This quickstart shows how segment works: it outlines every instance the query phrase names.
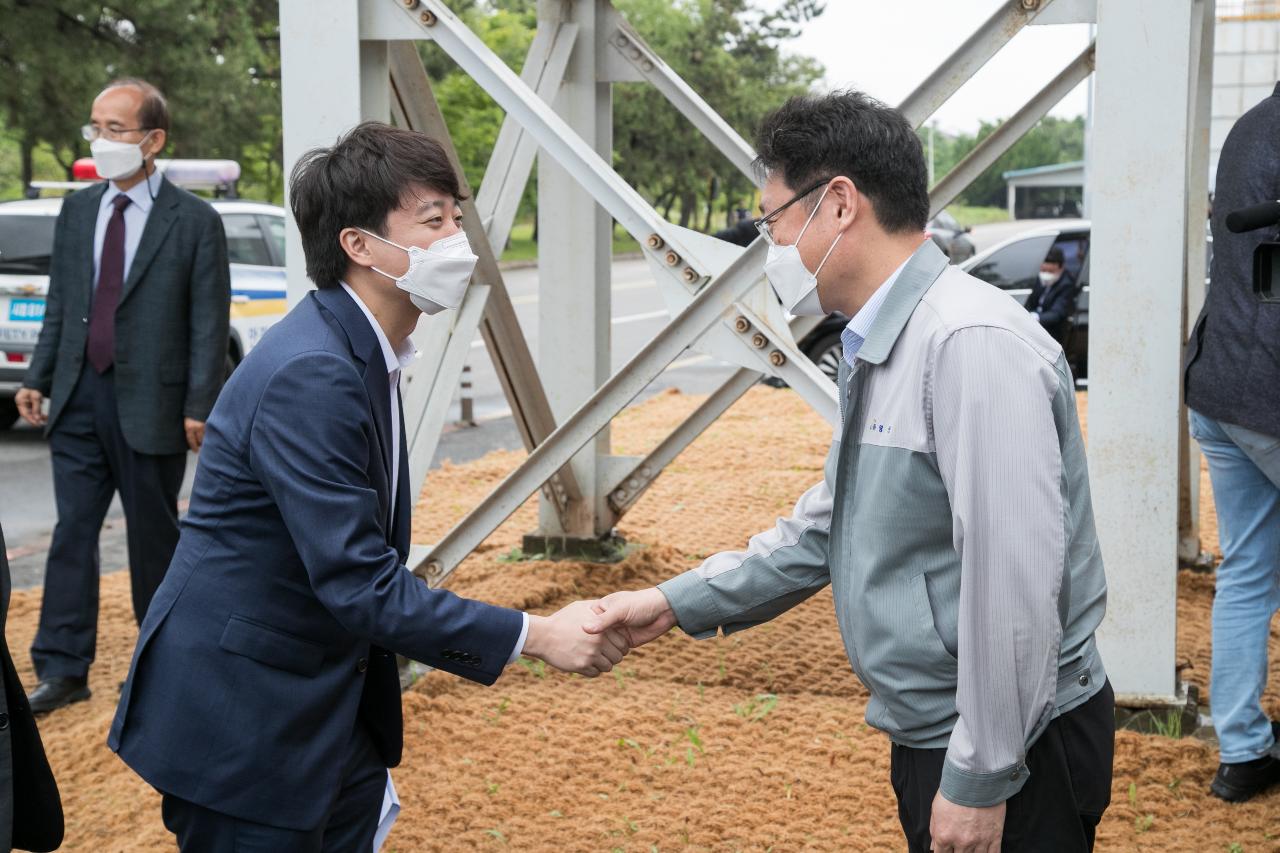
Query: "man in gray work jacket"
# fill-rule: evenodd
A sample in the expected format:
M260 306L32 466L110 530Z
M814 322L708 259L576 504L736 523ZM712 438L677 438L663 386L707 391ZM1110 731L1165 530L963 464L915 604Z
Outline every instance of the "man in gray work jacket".
M829 452L824 479L800 497L792 516L751 539L746 551L719 554L654 589L608 595L589 631L624 626L633 646L650 641L674 625L699 638L767 622L831 583L838 622L853 669L871 693L865 717L893 740L891 775L911 851L1088 850L1110 797L1114 700L1093 637L1105 608L1105 578L1093 520L1085 456L1070 372L1060 346L1012 298L955 268L923 233L929 209L921 144L901 114L857 92L840 93L792 100L766 120L756 143L764 176L760 229L771 245L765 271L783 303L795 314L839 311L849 316L839 381L842 421Z

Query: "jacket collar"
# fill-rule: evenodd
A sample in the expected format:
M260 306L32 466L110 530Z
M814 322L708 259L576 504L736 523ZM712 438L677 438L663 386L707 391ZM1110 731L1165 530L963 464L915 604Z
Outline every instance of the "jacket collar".
M340 285L336 284L313 291L310 295L334 317L346 335L354 357L367 369L370 364L376 365L386 378L386 367L381 345L365 315Z
M182 197L180 192L166 177L159 180L159 187L152 207L146 218L146 223L131 266L129 274L123 285L120 299L122 303L137 285L154 259L171 227L180 214L179 207Z
M925 240L910 258L888 293L857 355L858 359L874 364L884 363L920 300L947 267L948 259L932 240Z
M386 363L380 343L368 319L349 294L338 284L314 291L309 295L325 310L332 315L347 336L353 358L361 364L363 378L368 394L388 489L386 493L379 493L385 528L389 536L395 520L390 514L395 497L388 492L392 479L392 466L398 462L392 459L392 442L389 407L390 387Z

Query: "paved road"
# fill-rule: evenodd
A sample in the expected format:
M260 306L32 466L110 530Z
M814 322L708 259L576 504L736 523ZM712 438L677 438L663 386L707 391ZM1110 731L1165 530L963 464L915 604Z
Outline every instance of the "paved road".
M10 431L0 433L0 521L5 533L16 588L42 584L45 554L56 518L49 449L40 431L23 424ZM477 426L469 428L451 427L442 439L436 455L436 463L446 459L461 462L476 458L493 449L518 447L521 443L483 343L477 338L471 356ZM658 290L643 260L621 259L614 265L613 362L617 370L667 322ZM685 355L646 392L645 396L674 386L690 393L707 393L731 373L732 368L708 358ZM536 358L537 348L537 269L508 270L505 277L520 320ZM103 571L115 570L127 564L122 510L118 499L113 503L101 541ZM189 495L196 457L191 455L182 492L184 501ZM460 415L456 399L452 417Z
M49 449L39 431L24 425L0 434L0 518L6 537L16 587L42 583L44 558L55 517ZM477 336L470 361L477 426L468 428L451 427L442 439L436 455L436 464L445 459L461 462L476 458L493 449L519 447L520 440L510 417L508 406L482 341ZM634 355L669 319L645 260L622 258L613 264L612 359L615 371ZM687 393L708 393L732 373L733 368L710 358L687 352L648 388L641 398L673 386ZM538 275L535 267L508 270L504 276L521 324L536 358L538 350ZM126 564L122 512L118 499L112 506L102 540L102 564L106 572ZM980 250L1034 222L975 227L972 239ZM182 496L186 500L196 464L194 454L189 460ZM460 417L457 400L451 418Z

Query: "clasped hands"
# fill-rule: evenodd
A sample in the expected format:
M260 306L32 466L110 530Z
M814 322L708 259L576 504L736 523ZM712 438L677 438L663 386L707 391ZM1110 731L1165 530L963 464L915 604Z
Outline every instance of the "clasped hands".
M531 615L523 654L540 659L559 669L589 677L595 677L610 670L631 650L664 634L676 623L675 615L662 592L655 587L645 590L613 593L598 600L575 602L547 617Z

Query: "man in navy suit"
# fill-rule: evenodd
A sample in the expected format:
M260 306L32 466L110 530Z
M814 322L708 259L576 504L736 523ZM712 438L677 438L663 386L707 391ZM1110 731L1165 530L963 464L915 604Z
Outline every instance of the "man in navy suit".
M521 652L589 677L609 670L627 650L619 634L597 638L582 631L591 605L580 601L547 618L529 615L430 589L405 568L412 505L398 374L414 355L410 335L422 313L458 307L475 261L460 230L459 184L441 146L422 134L366 122L328 148L305 154L291 176L290 202L302 239L308 275L319 287L268 332L229 380L209 419L188 513L172 564L147 613L108 742L128 765L163 794L163 818L184 851L369 851L377 826L387 773L402 757L402 718L395 652L488 686Z

